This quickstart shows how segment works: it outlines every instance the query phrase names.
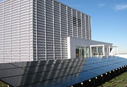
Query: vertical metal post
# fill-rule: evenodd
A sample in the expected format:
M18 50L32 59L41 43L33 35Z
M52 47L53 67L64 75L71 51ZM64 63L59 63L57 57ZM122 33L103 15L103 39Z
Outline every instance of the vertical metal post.
M10 27L11 31L11 38L10 36L11 40L10 44L11 48L10 46L11 53L9 54L11 54L10 58L10 62L12 62L12 21L11 23L12 19L12 2L10 0L10 23L11 29Z
M84 15L85 17L84 16L85 22L85 39L87 39L87 34L86 23L86 15Z
M93 39L92 38L91 33L91 17L89 17L89 40Z
M37 35L37 28L38 30L37 25L37 14L38 16L37 9L37 5L38 1L36 0L36 62L38 59L38 47L37 40L38 42L37 38L38 40Z
M76 26L77 34L77 39L78 37L78 13L76 9L76 24L77 28ZM76 32L75 31L75 33L76 33Z
M61 56L61 60L62 58L62 41L61 28L61 3L59 3L59 7L60 17L59 23L60 21L60 46Z
M4 54L5 56L4 52L4 48L5 50L4 45L5 43L4 42L5 38L4 40L4 32L5 34L4 29L4 24L5 18L4 17L5 15L6 14L2 14L3 18L2 16L3 19L2 24L3 24L2 28L3 26L2 32L3 30L2 34L3 32L2 44L3 50L2 48L3 52L2 50L3 56L3 63L5 62L4 59ZM4 1L3 4L3 10L2 8L3 12L4 13Z
M92 57L92 48L91 50L92 47L90 45L90 57Z
M72 27L72 38L74 36L74 32L73 25L74 27L73 22L73 11L71 7L71 13L72 23L71 21Z
M52 6L53 12L52 10L53 14L53 55L54 53L53 57L55 60L55 37L54 33L55 35L54 24L54 0L52 2Z
M45 16L45 60L47 60L47 47L46 44L47 46L46 41L47 41L46 38L46 0L44 0L44 6L45 12L44 10Z
M66 5L66 17L67 29L67 38L69 35L69 33L68 30L69 32L68 27L68 7Z
M82 17L82 13L80 13L81 17L81 38L83 38L83 28Z

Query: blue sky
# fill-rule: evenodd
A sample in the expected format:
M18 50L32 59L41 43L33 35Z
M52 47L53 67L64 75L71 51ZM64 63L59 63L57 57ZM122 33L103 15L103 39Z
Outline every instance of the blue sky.
M82 12L91 16L92 28L92 39L94 40L106 42L110 42L114 44L114 45L119 47L119 52L122 53L127 53L127 0L57 0L68 5ZM0 1L4 1L2 0L0 0Z
M92 39L95 40L100 41L114 43L112 44L119 47L119 52L122 53L127 53L127 0L57 0L68 5L82 12L91 16L92 28Z

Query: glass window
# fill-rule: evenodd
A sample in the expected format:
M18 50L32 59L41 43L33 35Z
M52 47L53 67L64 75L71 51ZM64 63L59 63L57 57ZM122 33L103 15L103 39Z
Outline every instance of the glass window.
M102 47L98 47L98 51L99 55L103 55Z
M82 58L89 57L89 47L77 47L76 50L76 58Z
M89 57L89 47L86 47L86 57Z
M96 47L92 47L92 52L94 57L95 56L97 52L96 51Z
M79 48L76 48L76 58L79 58Z

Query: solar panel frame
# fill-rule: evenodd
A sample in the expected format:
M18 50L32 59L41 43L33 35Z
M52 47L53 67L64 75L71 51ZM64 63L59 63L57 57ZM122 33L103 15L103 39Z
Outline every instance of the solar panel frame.
M55 86L56 87L61 87L70 86L92 78L94 78L100 75L111 71L115 69L117 69L123 66L127 65L127 59L114 57L108 57L110 58L105 57L101 58L93 57L92 58L82 59L84 58L78 59L72 59L56 60L38 61L28 62L10 63L4 64L0 64L0 80L5 82L12 86L22 87L41 87L42 85L45 87ZM49 83L51 84L46 84Z

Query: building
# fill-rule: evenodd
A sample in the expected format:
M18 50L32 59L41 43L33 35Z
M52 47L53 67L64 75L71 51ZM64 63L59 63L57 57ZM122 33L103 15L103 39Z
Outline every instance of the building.
M1 2L0 3L0 55L0 61L2 62L6 62L27 61L35 61L40 60L55 59L76 58L101 55L106 56L104 55L109 55L112 45L111 43L106 43L102 42L94 41L91 40L91 21L90 16L72 8L56 0L5 0Z

